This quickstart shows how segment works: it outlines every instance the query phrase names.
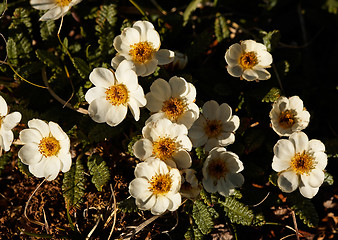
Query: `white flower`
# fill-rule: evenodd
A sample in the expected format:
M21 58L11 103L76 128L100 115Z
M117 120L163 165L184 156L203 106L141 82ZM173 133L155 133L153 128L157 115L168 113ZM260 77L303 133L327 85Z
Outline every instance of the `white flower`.
M240 44L236 43L230 46L225 55L225 59L228 65L227 70L230 75L235 77L239 77L243 78L248 81L259 80L266 80L271 77L270 73L264 68L269 68L272 61L272 57L265 46L252 40L244 40Z
M124 29L122 33L114 39L114 47L118 53L112 60L111 65L116 69L121 62L125 59L134 63L136 67L136 72L138 76L147 76L153 73L158 65L162 65L167 64L173 61L174 57L174 52L166 49L159 50L161 44L159 35L150 22L146 21L137 21L130 27Z
M187 55L177 51L174 51L174 60L170 63L164 66L166 67L166 68L171 70L172 71L179 70L183 70L186 66L188 63L188 57Z
M283 136L290 136L293 132L300 131L304 129L308 126L310 120L310 116L309 112L305 110L303 106L303 102L298 96L294 96L289 98L283 96L279 98L274 103L269 115L271 120L271 124L273 129L278 135Z
M54 20L55 20L63 16L69 11L71 7L81 2L83 0L30 0L30 4L31 4L33 8L40 10L48 10L40 19L41 21Z
M173 123L167 119L160 119L160 120L153 122L148 123L142 130L143 138L137 141L133 146L133 152L136 157L142 160L146 160L150 157L155 157L163 161L171 167L177 167L181 169L190 167L192 161L190 155L187 151L190 151L192 147L191 141L187 136L188 130L184 125Z
M289 139L282 139L278 141L274 147L274 155L272 165L272 169L279 173L278 176L278 185L281 190L288 193L292 192L299 188L301 194L307 198L311 198L316 195L320 187L324 180L324 170L327 164L327 156L324 152L325 148L324 144L320 141L315 139L309 141L309 140L306 134L302 132L295 132L289 136Z
M221 195L226 196L233 194L234 188L242 186L244 182L244 177L240 172L244 169L243 165L239 158L235 153L227 151L222 147L214 147L210 152L204 163L202 171L203 173L203 178L202 182L204 187L206 191L212 193L219 192Z
M91 118L96 122L101 123L105 122L111 126L115 126L122 122L125 118L127 113L128 106L136 121L138 121L140 117L140 107L146 106L146 101L142 87L138 83L138 79L131 63L127 61L123 61L119 66L114 74L111 70L104 68L95 68L91 73L89 77L90 81L96 86L87 91L85 98L89 105L88 111Z
M28 122L29 129L25 129L20 132L19 137L24 144L24 146L19 150L18 155L22 162L28 166L31 173L37 177L45 177L49 181L54 180L60 171L65 172L69 171L71 166L70 141L67 135L57 123L51 122L47 123L38 119L33 119Z
M196 198L199 194L201 190L200 186L199 185L198 180L195 174L196 174L196 171L192 169L184 169L180 171L182 179L181 188L180 187L180 192L182 196L187 198L192 199Z
M171 168L161 161L153 158L146 162L142 162L137 165L135 169L135 179L129 184L129 192L136 200L136 205L142 210L146 210L150 209L152 214L159 215L165 212L166 210L173 211L177 210L181 203L181 196L179 192L181 181L181 177L179 172L176 168Z
M183 78L178 77L174 76L168 82L160 78L154 81L150 88L150 92L146 94L147 103L146 107L153 113L146 123L151 121L155 121L162 118L166 118L172 121L172 122L185 125L189 129L194 122L199 116L199 110L198 106L194 103L196 96L196 90L193 84L189 83Z
M238 116L232 114L232 109L228 104L224 103L219 105L216 101L212 100L205 103L202 109L202 113L189 130L189 136L192 142L194 147L199 147L205 145L205 150L209 151L213 148L219 146L226 146L233 143L235 140L234 130L235 132L238 128L240 123Z
M11 130L19 123L21 119L21 115L19 112L15 112L8 114L8 107L6 102L4 98L0 95L0 146L5 152L9 150L14 138L13 132Z

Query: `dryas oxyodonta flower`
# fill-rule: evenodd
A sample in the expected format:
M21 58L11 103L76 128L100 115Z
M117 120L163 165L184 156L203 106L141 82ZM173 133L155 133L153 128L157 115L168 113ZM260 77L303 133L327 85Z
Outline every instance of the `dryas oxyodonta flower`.
M205 145L204 147L206 151L210 151L213 148L219 146L226 146L233 143L235 141L235 137L234 132L238 129L240 122L239 117L235 115L232 115L232 108L228 104L224 103L220 105L214 100L210 100L203 105L202 112L199 117L194 123L193 125L189 130L189 136L192 142L194 147L199 147Z
M169 63L174 60L174 52L166 49L160 49L161 42L160 37L158 33L154 28L153 24L147 21L136 21L132 27L125 28L120 35L116 36L114 40L114 47L118 53L112 60L111 65L116 69L120 63L124 60L132 61L136 67L136 72L138 76L147 76L153 73L158 65L164 65Z
M282 96L275 101L273 105L269 115L271 120L271 125L274 131L280 136L290 136L294 132L301 131L307 127L309 123L310 119L310 113L303 107L303 102L298 96L294 96L289 98Z
M125 60L120 64L115 73L109 69L103 68L96 68L90 73L89 77L90 81L96 86L87 91L85 98L89 105L88 111L91 118L96 122L101 123L105 122L111 126L116 126L124 120L127 114L128 106L136 121L138 121L140 117L140 107L146 106L146 101L142 87L138 83L138 78L134 70L134 66L132 63Z
M273 148L274 154L272 165L272 169L278 173L278 178L277 182L280 189L284 192L290 193L299 188L300 193L307 198L313 198L317 193L324 180L324 170L327 164L327 156L325 153L325 145L320 141L315 139L309 140L306 134L302 132L295 132L289 136L289 139L282 139L277 142Z
M269 79L271 76L269 72L264 68L268 68L272 63L272 56L267 50L266 46L253 40L247 40L236 43L230 46L225 55L225 59L228 65L227 70L230 75L235 77L239 77L248 81L256 80L256 81Z
M136 204L140 210L151 210L151 213L155 215L159 215L165 212L166 210L173 211L177 210L181 203L181 196L179 192L181 184L181 176L179 172L176 168L172 168L166 165L163 161L153 158L147 160L149 161L139 163L136 167L134 172L136 178L132 180L129 186L129 192L136 200Z
M207 192L213 193L217 192L224 196L228 196L233 194L236 187L240 187L244 182L244 177L240 172L244 169L243 164L239 159L238 155L232 152L228 151L222 147L214 147L210 152L204 163L202 171L203 175L203 179L202 180L203 186Z
M14 139L14 136L12 130L20 121L22 116L19 112L13 112L9 114L8 113L8 107L6 102L4 98L0 95L0 146L5 152L10 150L10 147Z
M69 11L71 7L81 2L83 0L30 0L30 4L31 4L33 8L40 10L48 10L40 19L40 21L54 20L58 19L63 16Z
M183 78L175 76L169 79L169 82L161 78L154 81L150 87L150 92L146 94L147 103L146 107L153 113L150 117L146 122L155 121L162 118L166 118L175 123L182 124L186 126L188 130L199 116L199 108L195 103L196 93L196 89L194 85L188 82Z
M142 160L146 161L150 157L154 157L159 159L163 161L171 167L182 169L190 167L192 162L191 155L187 152L192 150L192 144L190 140L187 135L188 131L184 125L180 124L173 123L169 120L165 118L153 122L149 122L142 130L143 138L135 142L133 146L133 152L136 157Z
M22 162L28 166L30 172L35 176L39 178L43 177L50 181L55 179L60 171L65 172L69 171L71 166L70 141L68 136L57 123L51 122L47 123L39 119L33 119L28 122L28 129L25 129L20 132L19 137L24 146L19 150L18 155Z

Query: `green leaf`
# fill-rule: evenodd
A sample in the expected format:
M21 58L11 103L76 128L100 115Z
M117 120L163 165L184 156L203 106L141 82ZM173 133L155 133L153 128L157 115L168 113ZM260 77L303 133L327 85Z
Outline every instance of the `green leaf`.
M203 0L192 0L185 10L183 14L183 26L185 26L187 24L191 14L192 14L192 12L196 10L198 6L202 1Z
M83 197L85 194L85 183L86 181L84 171L84 167L80 159L79 158L75 161L74 161L72 165L70 170L64 174L63 184L62 187L63 195L68 208L70 208L74 207L79 208L83 201Z
M273 87L274 88L271 88L269 92L266 94L262 100L262 102L275 102L281 95L281 90L277 88Z
M275 186L279 185L277 183L278 178L278 174L275 172L269 175L269 182Z
M27 29L30 34L32 31L32 26L31 19L29 15L32 10L30 9L32 8L16 8L14 12L13 11L13 15L12 19L11 24L9 27L9 29L19 29L27 31Z
M87 164L89 171L92 176L92 183L94 184L98 191L102 191L102 187L108 183L110 179L110 172L108 167L106 163L102 158L102 157L96 154L88 158Z
M297 214L302 221L303 219L303 223L307 225L309 227L317 227L318 225L319 219L318 214L313 204L310 199L304 198L299 192L295 192L288 195L287 200L288 201L292 204L291 209L294 209L296 216Z
M229 37L230 33L227 23L226 24L226 19L219 13L217 13L216 16L214 25L215 33L216 37L218 42L220 42Z
M197 156L199 160L205 160L208 155L205 151L206 150L202 147L197 147L196 149L195 147L196 156Z
M39 49L35 51L37 58L43 62L43 63L49 67L54 68L60 68L59 65L59 60L52 52L48 52L48 51L41 49Z
M125 199L118 203L118 209L123 212L128 213L137 212L138 210L138 208L136 204L135 203L135 199L132 197Z
M33 176L30 172L28 168L28 165L22 163L20 159L17 160L17 165L20 172L29 177Z
M205 237L204 236L197 226L194 224L191 226L190 226L184 236L186 238L184 239L191 240L201 240Z
M104 123L100 124L98 124L93 128L90 131L88 137L92 142L99 142L103 141L108 138L112 138L112 137L117 135L124 129L120 128L114 128Z
M207 210L210 208L201 201L195 201L193 206L192 215L193 218L195 222L202 234L206 235L206 234L210 233L212 229L214 224L212 218L211 212Z
M133 148L132 150L134 143L135 145L135 142L142 138L142 135L136 135L138 136L134 136L131 140L128 145L128 154L132 156L134 156L133 152Z
M51 37L56 36L56 27L55 22L54 20L50 20L48 21L42 21L40 24L40 32L42 39L42 40L46 41L47 40Z
M224 201L223 201L219 199L218 202L224 209L226 215L230 220L233 223L250 226L258 222L256 221L256 217L253 212L253 211L249 209L249 207L233 198L234 197L226 197ZM262 218L261 215L260 218Z
M325 172L325 175L324 182L328 184L329 185L333 185L334 183L334 179L332 175L327 172Z
M0 158L0 176L2 172L2 170L4 170L6 166L9 162L10 162L12 158L12 153L10 152L6 152L8 153L4 153Z
M18 63L18 55L15 40L14 42L13 38L9 38L7 42L7 51L8 61L14 65L17 65Z
M89 75L91 70L90 70L89 66L83 59L76 57L74 57L72 62L73 62L74 67L75 67L79 74L83 79L87 79Z
M338 1L336 0L327 0L324 6L324 8L326 8L327 9L329 13L337 14L338 12Z
M264 36L263 39L264 44L269 52L273 50L278 44L281 36L279 30L274 30L269 32L261 31L260 33Z

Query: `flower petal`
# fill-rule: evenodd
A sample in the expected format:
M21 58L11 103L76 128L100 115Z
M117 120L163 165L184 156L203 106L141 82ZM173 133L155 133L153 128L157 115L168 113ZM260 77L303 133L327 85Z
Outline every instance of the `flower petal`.
M150 29L154 29L154 28L153 24L148 21L138 21L133 24L133 28L134 28L139 31L140 35L140 41L142 42L147 41L147 31Z
M7 115L8 111L8 107L6 102L4 98L0 95L0 116L2 117Z
M117 106L111 106L107 112L105 122L109 125L113 127L116 126L122 122L125 118L127 114L128 109L127 106L121 105Z
M30 0L30 4L31 4L33 8L40 10L46 10L50 9L55 6L57 6L56 2L52 0Z
M243 73L243 69L240 65L236 65L230 66L231 65L227 66L227 70L230 75L234 77L240 77Z
M317 162L316 168L322 170L324 170L326 166L328 161L327 156L324 152L316 152L313 154L313 158L314 157L316 162Z
M41 161L42 157L41 153L39 151L38 145L34 143L27 143L19 150L18 155L18 156L24 164L29 165L34 165Z
M92 72L90 73L89 78L90 80L95 86L104 88L108 88L115 84L115 77L113 73L113 72L108 69L100 67L101 68L94 68Z
M173 158L177 166L177 168L182 169L186 168L190 168L192 163L192 160L190 154L185 150L182 149L178 151L173 155Z
M151 213L154 215L159 215L163 213L168 209L169 203L169 199L166 197L161 195L157 195L156 203L155 204L151 209Z
M17 112L12 112L3 118L2 127L6 130L10 130L14 128L20 121L22 116L21 113Z
M245 80L250 81L257 80L258 78L258 74L256 73L257 72L251 69L247 69L243 72L242 76Z
M305 133L301 132L296 132L292 134L291 134L289 138L290 141L292 141L295 147L295 152L298 153L308 150L308 145L309 141L307 135Z
M160 37L157 31L153 29L148 29L147 34L147 41L152 43L155 50L158 50L159 49L161 44Z
M169 201L170 199L170 205L169 203L168 210L171 211L176 211L179 207L181 204L181 194L179 193L175 193L177 194L173 194L169 196L168 197Z
M147 139L141 139L136 142L135 143L132 148L133 150L134 155L138 158L142 160L144 160L148 158L152 155L153 147L153 145L151 141Z
M60 141L61 140L68 139L68 136L62 129L58 124L51 121L49 122L49 126L51 133L56 139Z
M173 51L165 49L161 49L154 54L155 57L158 61L158 65L163 65L171 63L174 59L175 57L175 53Z
M58 175L60 171L61 167L61 163L59 159L57 157L53 156L52 156L50 157L49 157L45 165L44 166L44 176L48 182L49 181L54 180Z
M150 87L150 92L149 94L153 95L153 97L157 99L162 101L162 102L170 98L171 96L171 87L169 83L163 79L162 78L158 78L158 79L154 81Z
M280 139L282 140L278 140L273 149L275 155L278 159L283 160L290 161L293 156L294 158L295 152L295 147L292 143L292 142L286 139Z
M220 119L219 113L220 115L221 113L219 104L215 101L213 100L209 100L211 101L207 101L203 106L202 111L204 117L208 120L216 120Z
M105 98L101 97L102 98L97 98L90 103L88 110L89 115L95 122L102 123L106 121L106 117L107 113L110 109L112 106Z
M299 185L299 181L298 177L296 173L292 171L287 171L280 173L280 174L277 181L278 183L279 188L284 192L290 193L291 192L292 192L297 189Z
M0 136L2 139L2 147L4 150L6 152L10 150L10 147L14 139L14 136L12 131L10 130L2 130L1 132L1 136Z
M121 38L122 42L126 45L133 45L140 42L140 35L139 31L134 28L133 28L127 27L129 28L125 28L121 34Z
M325 175L323 171L324 170L314 169L308 174L303 174L301 175L301 179L304 185L308 185L313 188L317 188L321 186L324 180L325 176Z
M149 198L152 194L152 192L148 190L150 186L149 181L144 178L136 178L130 182L129 187L129 193L135 198L139 198L143 200L144 201Z
M265 69L261 67L255 67L254 70L257 75L259 80L267 80L271 78L271 74Z
M290 160L280 159L275 156L274 155L272 165L272 169L277 172L280 172L285 170L289 168L290 166L290 162L291 158Z
M146 71L142 74L140 76L144 77L149 75L155 72L156 69L158 64L158 60L154 58L150 60L145 63L144 65L146 69ZM138 73L137 75L139 75Z
M313 139L309 141L308 146L308 150L312 152L324 152L325 150L325 146L321 141L316 139Z
M63 172L68 172L70 170L72 163L71 155L69 151L68 152L67 154L60 155L58 156L60 161L61 161L61 165L60 170Z
M28 127L34 129L38 130L41 133L42 137L48 137L50 132L50 131L49 127L47 123L39 119L33 119L29 121L28 122Z
M41 134L38 130L34 129L23 129L19 134L19 139L24 143L34 143L39 144L42 138L43 138Z
M107 94L106 93L107 89L102 87L92 87L86 92L85 97L86 100L89 104L97 98L105 98Z
M319 187L317 188L313 188L308 185L305 185L301 184L299 188L300 193L305 197L310 199L314 197L317 193L319 189Z

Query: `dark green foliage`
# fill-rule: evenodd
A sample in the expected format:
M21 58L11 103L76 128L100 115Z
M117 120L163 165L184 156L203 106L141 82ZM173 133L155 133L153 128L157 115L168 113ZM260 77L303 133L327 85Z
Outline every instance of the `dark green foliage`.
M193 205L192 216L195 222L202 234L206 235L207 234L212 230L213 226L213 218L208 206L206 205L201 201L195 201Z
M219 13L216 14L215 23L215 34L218 41L220 42L229 37L230 33L225 17L224 17Z
M29 177L34 176L29 172L28 165L22 163L20 159L18 159L17 162L18 170L19 168L20 172Z
M46 41L50 39L55 37L56 33L56 28L55 21L51 20L47 21L41 21L40 24L40 33L42 40Z
M6 165L9 163L12 157L12 153L10 152L6 153L2 153L4 154L0 157L0 177L3 169L4 170Z
M106 185L110 180L110 172L108 167L106 163L102 158L102 157L96 154L95 154L88 158L87 164L89 171L90 175L92 175L92 183L94 184L98 191L102 191L102 187Z
M123 212L128 213L137 212L138 210L138 208L135 203L135 198L131 197L127 198L118 203L118 209Z
M273 51L275 47L276 47L279 42L281 36L279 30L274 30L268 33L263 31L261 33L263 36L263 40L264 44L269 52Z
M51 68L60 68L59 66L60 64L59 59L53 53L45 50L39 49L35 51L37 58L41 61L46 65Z
M73 60L73 64L76 69L81 77L84 79L87 79L91 71L91 70L88 65L83 59L76 57L74 57Z
M271 88L269 92L266 94L262 100L262 102L272 102L272 103L276 101L281 95L281 90L277 88L273 87L274 88Z
M197 9L198 4L199 4L203 1L201 0L192 0L189 4L185 10L183 14L183 26L185 26L187 24L192 13L193 12Z
M133 152L133 148L132 150L134 143L135 145L135 142L142 138L142 135L136 135L138 136L134 136L131 140L128 145L128 154L132 156L134 156Z
M333 185L334 183L334 179L332 175L330 173L326 172L325 173L325 177L324 182L328 184L329 185Z

